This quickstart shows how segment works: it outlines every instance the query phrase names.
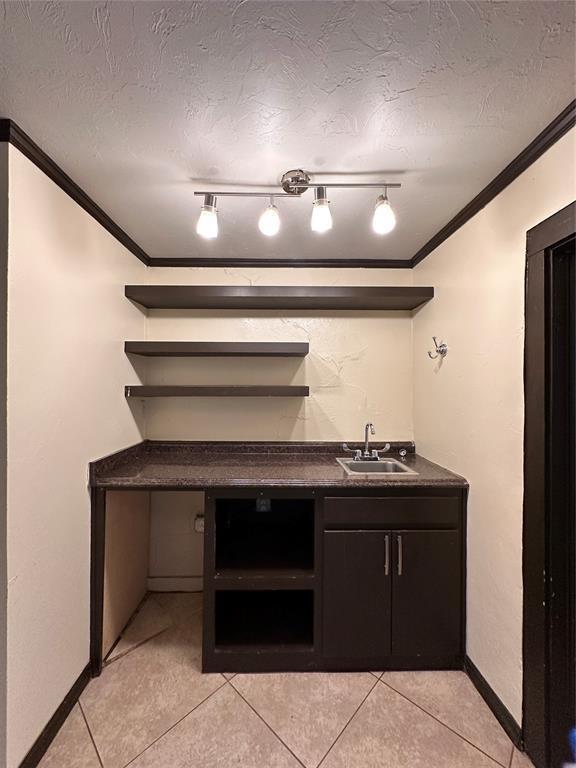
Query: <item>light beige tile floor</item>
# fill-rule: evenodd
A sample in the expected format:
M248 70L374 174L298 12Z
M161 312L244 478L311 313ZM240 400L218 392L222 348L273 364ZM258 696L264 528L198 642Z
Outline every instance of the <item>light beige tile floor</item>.
M530 760L516 750L464 673L450 672L321 673L205 675L200 672L201 642L201 596L197 594L155 594L150 598L151 606L144 604L120 644L123 654L106 666L100 678L91 681L41 763L41 768L203 768L428 768L531 768Z
M382 680L410 701L438 719L472 744L500 763L505 765L510 759L511 747L510 740L483 700L468 677L460 672L454 671L424 671L422 672L385 672Z
M41 768L64 768L64 766L74 766L74 768L100 768L101 764L84 719L80 706L76 704L66 721L54 740L49 750L40 763Z
M335 673L323 674L317 673L237 674L230 684L256 711L306 766L317 766L343 728L378 682L372 674L366 672L345 674Z

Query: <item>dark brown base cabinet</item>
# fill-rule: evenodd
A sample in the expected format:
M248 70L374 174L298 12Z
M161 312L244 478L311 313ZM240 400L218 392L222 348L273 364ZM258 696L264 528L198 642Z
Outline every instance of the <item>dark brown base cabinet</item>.
M205 558L203 668L205 672L408 669L462 668L465 654L465 594L466 488L357 489L332 495L326 489L251 489L215 491L207 495L205 529Z

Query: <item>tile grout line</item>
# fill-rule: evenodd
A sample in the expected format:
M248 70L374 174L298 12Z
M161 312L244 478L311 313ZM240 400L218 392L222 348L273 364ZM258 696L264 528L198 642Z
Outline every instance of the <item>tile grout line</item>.
M228 683L231 687L238 695L250 708L265 725L270 731L282 744L296 760L302 768L308 768L285 742L274 730L247 699L242 694L232 683L232 681L228 681Z
M512 768L514 760L515 746L516 745L512 744L512 749L510 757L509 764L508 768Z
M375 682L360 703L337 736L316 767L316 768L320 768L328 756L347 728L356 716L377 685L380 679L376 678Z
M379 682L383 684L399 695L411 704L419 709L469 745L492 761L501 768L508 768L505 765L497 760L482 749L470 741L460 733L452 728L433 714L401 692L397 690L391 685L380 678Z
M175 627L170 626L147 638L141 641L122 653L109 660L110 661L104 660L104 668L108 667L120 660L125 658L133 652L139 649L149 642L157 638L165 632Z
M78 705L85 724L91 741L93 745L97 758L101 768L104 768L102 759L97 746L93 735L88 722L87 718L81 703L80 699L78 699Z
M112 646L109 650L107 656L111 654L122 638L124 634L136 620L144 606L147 602L149 598L148 590L140 601L136 609L132 614L123 628L120 634ZM106 666L106 657L103 660L103 666Z
M159 741L191 714L229 683L225 679L224 682L220 685L206 697L196 705L169 728L155 739L144 749L122 767L125 768L130 765L152 747L156 743Z

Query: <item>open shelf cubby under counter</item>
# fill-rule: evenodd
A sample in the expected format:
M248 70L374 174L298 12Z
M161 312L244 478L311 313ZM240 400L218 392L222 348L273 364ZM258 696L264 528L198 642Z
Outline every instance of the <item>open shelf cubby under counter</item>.
M206 494L204 556L205 560L203 671L280 671L289 669L308 670L314 668L318 641L318 613L320 586L317 574L320 556L319 520L314 492L307 489L261 488L216 489Z
M312 651L314 639L314 592L309 590L281 591L234 591L218 591L215 596L215 650L228 650L252 652L257 649L282 651L286 649L308 651Z
M315 523L314 500L307 498L296 499L290 498L268 499L261 503L257 498L217 499L215 510L215 579L247 578L260 579L264 582L268 579L312 578L314 574L314 527Z

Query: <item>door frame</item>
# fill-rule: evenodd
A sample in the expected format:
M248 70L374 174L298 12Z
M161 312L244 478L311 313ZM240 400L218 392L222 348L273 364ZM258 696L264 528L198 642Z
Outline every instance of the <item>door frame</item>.
M525 411L523 537L523 737L525 748L537 768L554 768L561 764L560 751L564 738L561 712L575 723L574 681L576 673L576 661L574 657L575 591L573 576L575 565L574 478L573 432L574 426L574 358L560 350L573 347L574 337L561 337L557 330L566 325L574 332L574 298L571 292L573 261L554 258L553 250L576 236L576 206L574 202L528 231L526 259L526 323L524 366Z

